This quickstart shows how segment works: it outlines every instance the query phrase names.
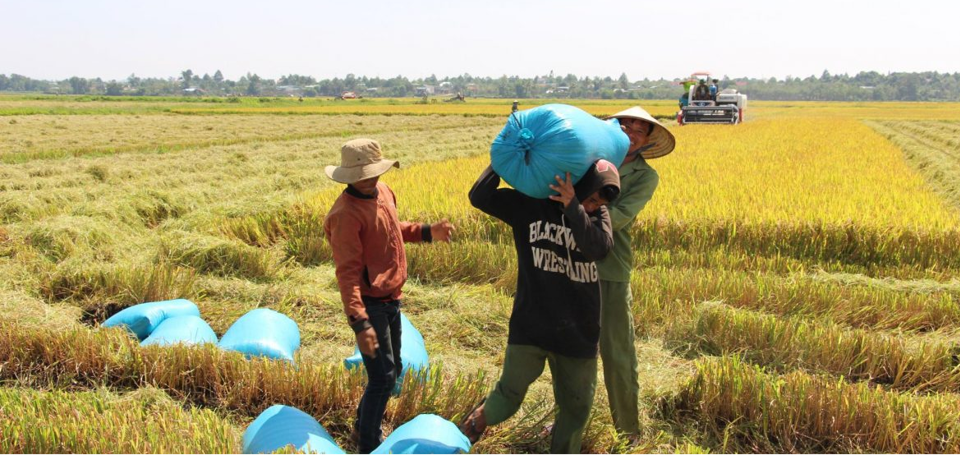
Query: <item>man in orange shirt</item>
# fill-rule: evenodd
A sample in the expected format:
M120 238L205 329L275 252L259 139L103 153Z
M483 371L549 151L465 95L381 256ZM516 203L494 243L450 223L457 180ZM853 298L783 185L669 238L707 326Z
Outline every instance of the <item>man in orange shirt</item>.
M358 453L369 453L382 442L381 424L387 403L401 369L400 346L401 334L400 311L403 285L408 277L404 243L413 242L449 241L455 227L446 220L433 224L402 222L398 220L396 197L385 184L378 182L379 176L400 164L396 161L383 159L379 143L370 139L355 139L344 144L341 149L341 166L327 166L325 170L328 177L347 186L326 216L324 223L326 237L331 246L341 298L349 324L354 331L368 377L368 383L360 403L352 437L358 443Z

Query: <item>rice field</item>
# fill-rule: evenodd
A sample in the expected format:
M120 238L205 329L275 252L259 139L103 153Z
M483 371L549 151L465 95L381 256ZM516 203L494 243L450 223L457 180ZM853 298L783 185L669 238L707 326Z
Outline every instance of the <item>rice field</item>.
M456 421L491 387L502 363L517 269L510 231L470 207L465 194L488 161L489 144L505 122L512 99L420 104L415 101L206 103L0 98L0 357L0 452L236 452L245 426L273 403L293 405L315 416L345 449L364 379L340 367L353 350L353 335L344 325L329 248L322 236L322 219L342 188L323 176L323 166L339 161L339 145L352 137L375 137L403 166L383 178L397 193L401 218L424 222L447 218L458 226L452 244L408 246L410 273L403 310L423 334L434 368L422 381L407 381L403 395L389 404L385 426L389 430L426 411ZM636 268L632 278L641 388L641 439L632 442L614 433L602 384L584 442L585 452L956 452L960 446L960 279L960 105L909 103L752 103L746 124L671 126L679 145L673 154L651 162L661 176L660 187L633 227ZM300 325L302 342L297 369L269 361L251 361L211 348L146 349L120 331L97 328L107 317L135 303L179 297L193 299L218 336L248 310L265 306L288 315ZM553 419L549 373L535 384L520 414L488 434L474 451L504 453L544 452L550 446L541 430ZM630 107L625 101L572 101L597 116ZM669 117L674 101L649 102L653 114Z
M14 116L35 114L54 115L129 114L148 114L169 113L198 115L213 114L328 115L443 115L499 117L510 112L513 99L467 98L467 102L444 102L447 97L435 96L425 102L420 98L374 98L347 100L336 100L328 98L306 98L302 101L292 98L164 98L138 97L115 99L108 97L56 97L2 96L0 100L0 116ZM595 115L608 115L630 107L630 100L574 100L581 108ZM650 100L646 103L652 114L673 116L676 100ZM519 99L521 109L548 103L572 101L560 99Z
M78 116L48 115L19 116L0 123L0 162L17 163L40 159L54 159L75 156L107 155L121 153L149 153L158 154L178 150L207 147L216 145L255 144L313 138L341 138L356 134L377 134L424 129L438 130L463 126L460 119L447 116L432 115L427 123L418 118L376 115L338 115L327 118L311 116L280 117L263 115L243 116L225 116L139 115L82 115ZM479 118L471 126L498 125L500 120Z

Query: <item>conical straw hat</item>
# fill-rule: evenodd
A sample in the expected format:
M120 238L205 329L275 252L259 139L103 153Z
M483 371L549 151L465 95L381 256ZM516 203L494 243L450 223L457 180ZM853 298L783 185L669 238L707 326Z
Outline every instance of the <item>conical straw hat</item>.
M651 159L661 157L670 153L675 149L676 141L672 133L644 109L640 107L636 106L612 115L608 118L629 118L642 120L654 124L654 129L650 135L650 139L648 143L648 148L641 152L641 156L646 159Z

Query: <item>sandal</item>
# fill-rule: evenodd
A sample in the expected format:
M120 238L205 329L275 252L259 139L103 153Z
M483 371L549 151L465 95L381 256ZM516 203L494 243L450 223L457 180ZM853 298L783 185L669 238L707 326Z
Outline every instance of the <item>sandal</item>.
M555 424L551 422L543 426L538 436L543 439L548 439L552 437L555 425Z
M486 420L483 413L486 397L479 402L477 406L462 419L459 425L460 431L467 437L471 444L475 444L483 435L487 427Z

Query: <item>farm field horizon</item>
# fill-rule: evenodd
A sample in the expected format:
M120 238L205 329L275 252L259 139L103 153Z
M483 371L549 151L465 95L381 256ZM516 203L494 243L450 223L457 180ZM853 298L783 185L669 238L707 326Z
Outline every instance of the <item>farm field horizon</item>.
M403 165L382 178L397 194L400 219L423 223L447 218L458 227L451 244L407 246L409 273L402 310L423 335L433 369L421 380L407 380L399 398L391 399L384 425L388 431L422 413L433 413L457 423L490 388L502 368L517 267L510 228L471 207L466 193L489 161L490 145L507 120L513 99L469 99L464 103L420 103L418 99L306 100L244 98L234 103L205 100L0 95L0 452L239 452L244 428L273 403L295 406L315 417L347 452L356 449L348 439L365 378L342 369L355 344L344 318L330 251L323 234L322 219L344 187L326 178L322 167L340 162L340 145L351 138L371 137ZM642 435L636 442L615 435L600 370L593 416L584 437L583 452L960 452L960 103L846 103L751 101L741 125L675 125L676 100L521 100L521 110L550 102L570 103L600 117L640 104L678 138L674 153L649 162L660 174L660 185L632 228L636 267L631 278L640 370ZM302 337L295 367L204 347L143 348L123 331L98 327L111 315L136 303L180 298L193 300L219 337L240 316L255 308L271 308L296 320ZM519 414L489 432L472 450L479 453L541 453L550 447L542 428L553 420L549 369L533 386Z

